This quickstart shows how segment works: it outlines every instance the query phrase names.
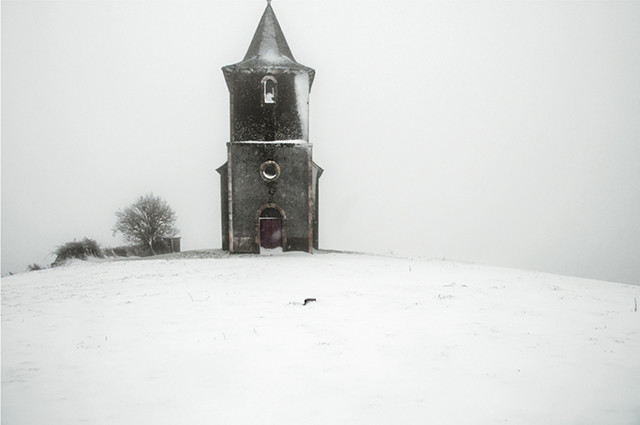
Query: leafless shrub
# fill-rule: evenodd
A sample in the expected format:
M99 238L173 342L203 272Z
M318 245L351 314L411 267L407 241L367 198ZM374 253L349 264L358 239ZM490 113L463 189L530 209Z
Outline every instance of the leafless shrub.
M138 198L134 203L127 207L116 212L116 222L113 228L114 235L118 233L122 234L128 242L141 245L148 247L152 254L156 255L156 247L161 244L164 238L175 236L179 232L175 225L177 218L176 214L165 200L152 194L148 194Z

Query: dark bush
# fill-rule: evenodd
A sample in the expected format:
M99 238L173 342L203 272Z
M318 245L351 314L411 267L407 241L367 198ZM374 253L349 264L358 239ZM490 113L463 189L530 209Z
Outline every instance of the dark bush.
M29 272L34 271L42 270L45 268L35 263L28 266L27 269Z
M55 252L56 256L56 259L51 266L56 266L61 264L66 260L74 258L84 260L89 256L102 258L103 254L101 249L95 240L89 239L85 237L82 241L76 241L68 242L58 247Z

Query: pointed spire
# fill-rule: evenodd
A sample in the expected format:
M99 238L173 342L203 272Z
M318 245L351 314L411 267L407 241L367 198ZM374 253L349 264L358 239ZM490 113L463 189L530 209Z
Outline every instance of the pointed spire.
M276 61L280 58L285 57L295 62L294 58L273 10L271 6L271 0L267 0L268 3L260 21L248 50L244 58L246 60L256 57L259 57L268 61Z
M306 72L309 76L309 86L312 86L315 75L315 70L296 62L293 56L280 26L271 5L271 0L267 0L268 3L256 30L248 50L244 58L241 62L235 64L222 67L228 87L231 88L232 82L232 76L241 69L250 70L262 68L270 68L293 69Z

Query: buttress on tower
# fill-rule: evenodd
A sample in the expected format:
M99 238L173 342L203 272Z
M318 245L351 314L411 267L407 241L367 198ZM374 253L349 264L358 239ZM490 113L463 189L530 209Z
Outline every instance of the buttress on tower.
M227 162L217 169L221 177L222 231L222 248L232 253L259 253L261 248L282 247L283 251L311 251L318 248L318 183L323 170L312 161L312 147L308 137L309 95L315 74L314 70L295 61L269 1L244 58L241 62L222 68L230 95L230 140L227 144Z

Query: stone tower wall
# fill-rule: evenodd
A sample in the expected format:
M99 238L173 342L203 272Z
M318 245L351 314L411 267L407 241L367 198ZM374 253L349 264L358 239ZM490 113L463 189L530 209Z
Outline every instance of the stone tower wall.
M232 209L230 226L232 234L230 240L234 252L260 253L257 227L259 209L268 204L278 205L284 212L284 231L286 235L283 250L311 251L313 243L310 232L312 216L311 184L312 180L311 145L304 142L284 143L232 142L228 144L229 154L230 182ZM272 181L266 181L261 173L261 165L268 161L272 161L278 164L280 171L279 177Z
M309 87L300 82L309 81L306 72L289 70L259 70L251 72L243 71L234 74L231 83L231 141L266 141L289 140L308 140L308 105ZM276 81L276 98L274 103L265 103L263 81L264 77L273 77Z

